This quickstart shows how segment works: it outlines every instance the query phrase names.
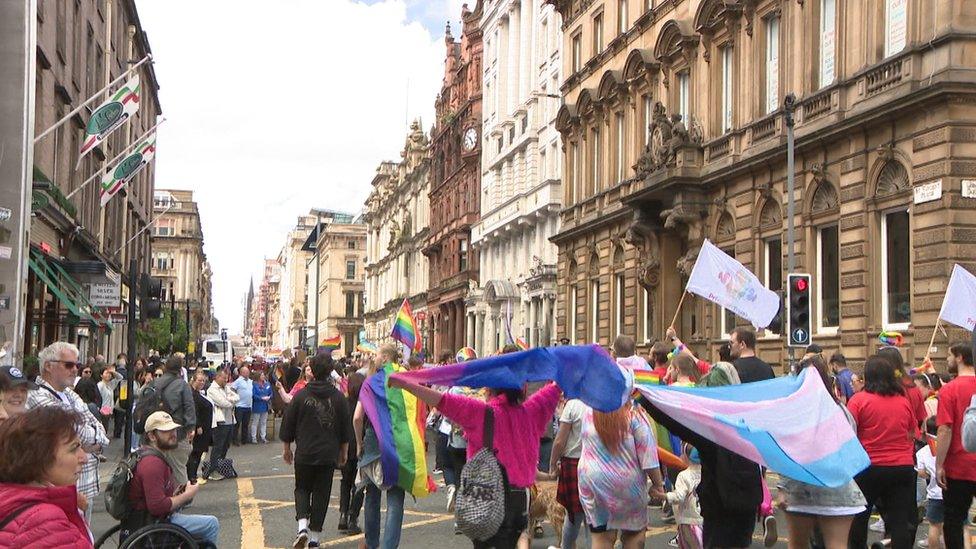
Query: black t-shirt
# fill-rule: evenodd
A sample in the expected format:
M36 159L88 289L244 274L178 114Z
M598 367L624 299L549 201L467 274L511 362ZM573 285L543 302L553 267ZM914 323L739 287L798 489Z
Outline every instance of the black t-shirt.
M747 383L772 379L776 377L770 365L757 357L753 357L739 358L734 361L734 366L738 373L742 383Z

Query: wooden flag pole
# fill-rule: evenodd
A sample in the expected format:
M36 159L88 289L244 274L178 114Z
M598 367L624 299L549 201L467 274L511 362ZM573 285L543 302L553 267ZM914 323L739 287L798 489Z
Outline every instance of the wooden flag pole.
M688 291L684 291L681 298L679 302L671 323L669 327L673 328L676 321L680 312L681 308L686 296L688 295Z
M929 361L930 357L931 348L934 343L934 340L938 332L941 321L941 318L939 317L933 330L933 333L930 339L930 341L926 349L925 358L925 362Z

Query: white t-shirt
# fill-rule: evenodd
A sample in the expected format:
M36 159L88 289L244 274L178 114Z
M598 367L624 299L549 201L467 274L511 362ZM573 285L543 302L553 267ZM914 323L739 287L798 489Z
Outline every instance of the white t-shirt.
M917 464L916 469L927 473L929 477L927 481L927 498L931 500L943 500L942 490L938 485L936 477L936 458L932 453L928 445L918 450L916 454Z
M565 457L579 459L581 455L582 442L581 441L581 428L583 416L587 406L580 400L576 399L572 399L566 402L559 420L562 423L566 423L572 425L568 440L566 444Z

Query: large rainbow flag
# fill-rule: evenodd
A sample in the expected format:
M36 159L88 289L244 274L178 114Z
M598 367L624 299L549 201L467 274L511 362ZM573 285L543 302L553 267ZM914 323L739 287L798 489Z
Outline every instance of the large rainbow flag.
M421 350L422 346L422 342L421 335L414 318L409 301L405 298L400 307L394 320L391 336L394 339L401 342L413 351L417 352Z
M387 382L389 375L406 370L396 364L388 363L384 368L368 378L364 384L359 398L369 419L375 430L380 447L384 484L398 486L416 497L423 497L436 490L436 486L428 474L425 452L425 423L427 415L427 406L408 391L390 387Z
M339 348L341 345L341 336L337 335L331 338L323 339L320 343L319 348L329 351Z
M836 487L845 484L869 465L870 461L842 410L834 401L816 372L805 368L799 376L787 376L756 383L719 387L681 387L639 384L599 346L560 346L487 357L460 364L393 374L417 383L474 387L518 388L528 381L555 380L568 398L578 398L594 409L610 412L627 402L635 388L655 407L678 423L727 449L790 478L817 486Z

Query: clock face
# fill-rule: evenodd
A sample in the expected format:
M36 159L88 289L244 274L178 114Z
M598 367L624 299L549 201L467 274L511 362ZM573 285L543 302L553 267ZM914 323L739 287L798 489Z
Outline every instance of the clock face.
M463 138L463 146L465 151L472 151L477 144L478 140L478 136L476 128L472 127L465 131Z

